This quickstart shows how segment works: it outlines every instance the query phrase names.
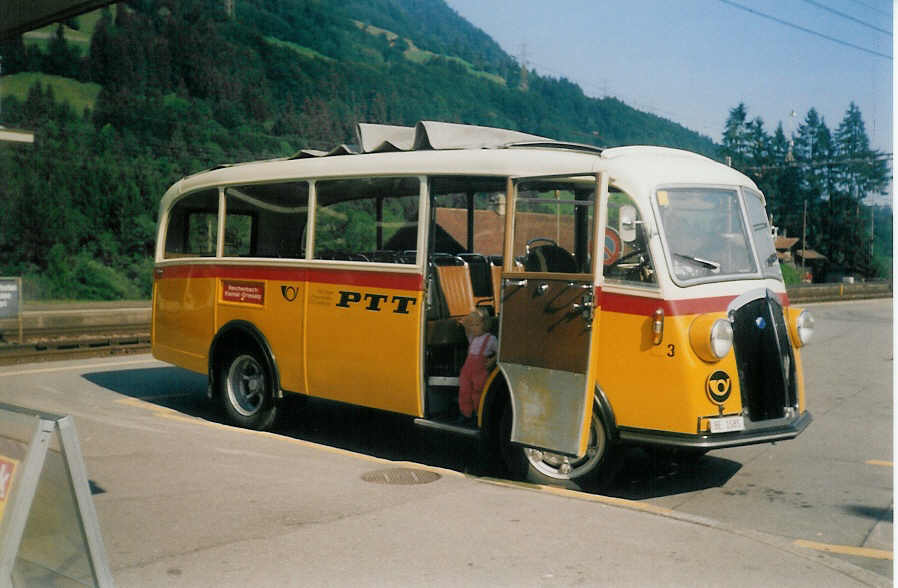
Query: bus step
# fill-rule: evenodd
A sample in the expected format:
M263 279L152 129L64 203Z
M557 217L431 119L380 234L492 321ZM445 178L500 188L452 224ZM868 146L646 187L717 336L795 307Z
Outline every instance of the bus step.
M428 428L476 439L480 437L481 433L480 429L451 423L421 418L417 418L413 420L416 425Z
M459 387L459 377L431 376L427 380L428 386L439 387Z

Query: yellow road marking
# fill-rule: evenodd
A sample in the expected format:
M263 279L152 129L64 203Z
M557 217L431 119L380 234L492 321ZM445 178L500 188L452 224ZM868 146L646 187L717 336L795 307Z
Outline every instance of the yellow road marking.
M884 559L893 560L893 552L885 550L858 547L843 545L836 545L820 543L804 540L795 540L793 544L797 546L815 550L846 555L876 559Z
M871 459L864 462L868 465L873 465L887 467L893 467L893 462L889 461Z
M0 371L0 377L6 377L57 372L71 370L89 370L108 367L114 367L139 364L156 363L156 359L146 359L142 360L135 360L119 362L110 362L95 364L77 364L59 367L31 369L12 372Z
M535 490L576 499L599 503L667 516L673 516L679 513L673 510L650 503L589 493L575 490L552 486L484 477L481 480L495 485Z

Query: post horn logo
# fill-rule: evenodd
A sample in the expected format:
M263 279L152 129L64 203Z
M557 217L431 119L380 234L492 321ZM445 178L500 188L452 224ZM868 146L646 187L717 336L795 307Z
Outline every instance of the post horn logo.
M709 397L715 404L722 404L730 397L732 383L729 375L723 371L715 371L708 378L706 386L706 390Z
M281 287L282 297L289 302L293 302L296 298L298 294L298 288L292 286L282 285Z

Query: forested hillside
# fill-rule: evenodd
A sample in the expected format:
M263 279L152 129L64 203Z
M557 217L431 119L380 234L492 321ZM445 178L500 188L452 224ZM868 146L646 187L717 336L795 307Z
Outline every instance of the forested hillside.
M0 274L26 276L28 297L113 298L148 296L151 286L151 261L158 201L167 186L182 176L224 162L286 155L305 147L325 148L352 140L355 121L409 124L426 119L504 127L566 140L604 145L647 144L675 146L716 155L714 142L675 123L630 108L618 100L589 98L572 82L528 74L491 39L437 0L135 0L3 43L0 125L35 130L35 145L0 147Z

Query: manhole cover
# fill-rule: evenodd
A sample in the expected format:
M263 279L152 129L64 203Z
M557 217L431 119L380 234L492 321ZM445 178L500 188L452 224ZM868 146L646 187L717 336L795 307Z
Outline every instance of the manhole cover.
M438 474L430 471L405 468L393 468L395 469L378 470L366 473L362 475L362 479L367 482L395 485L403 485L424 484L436 481L442 477Z

